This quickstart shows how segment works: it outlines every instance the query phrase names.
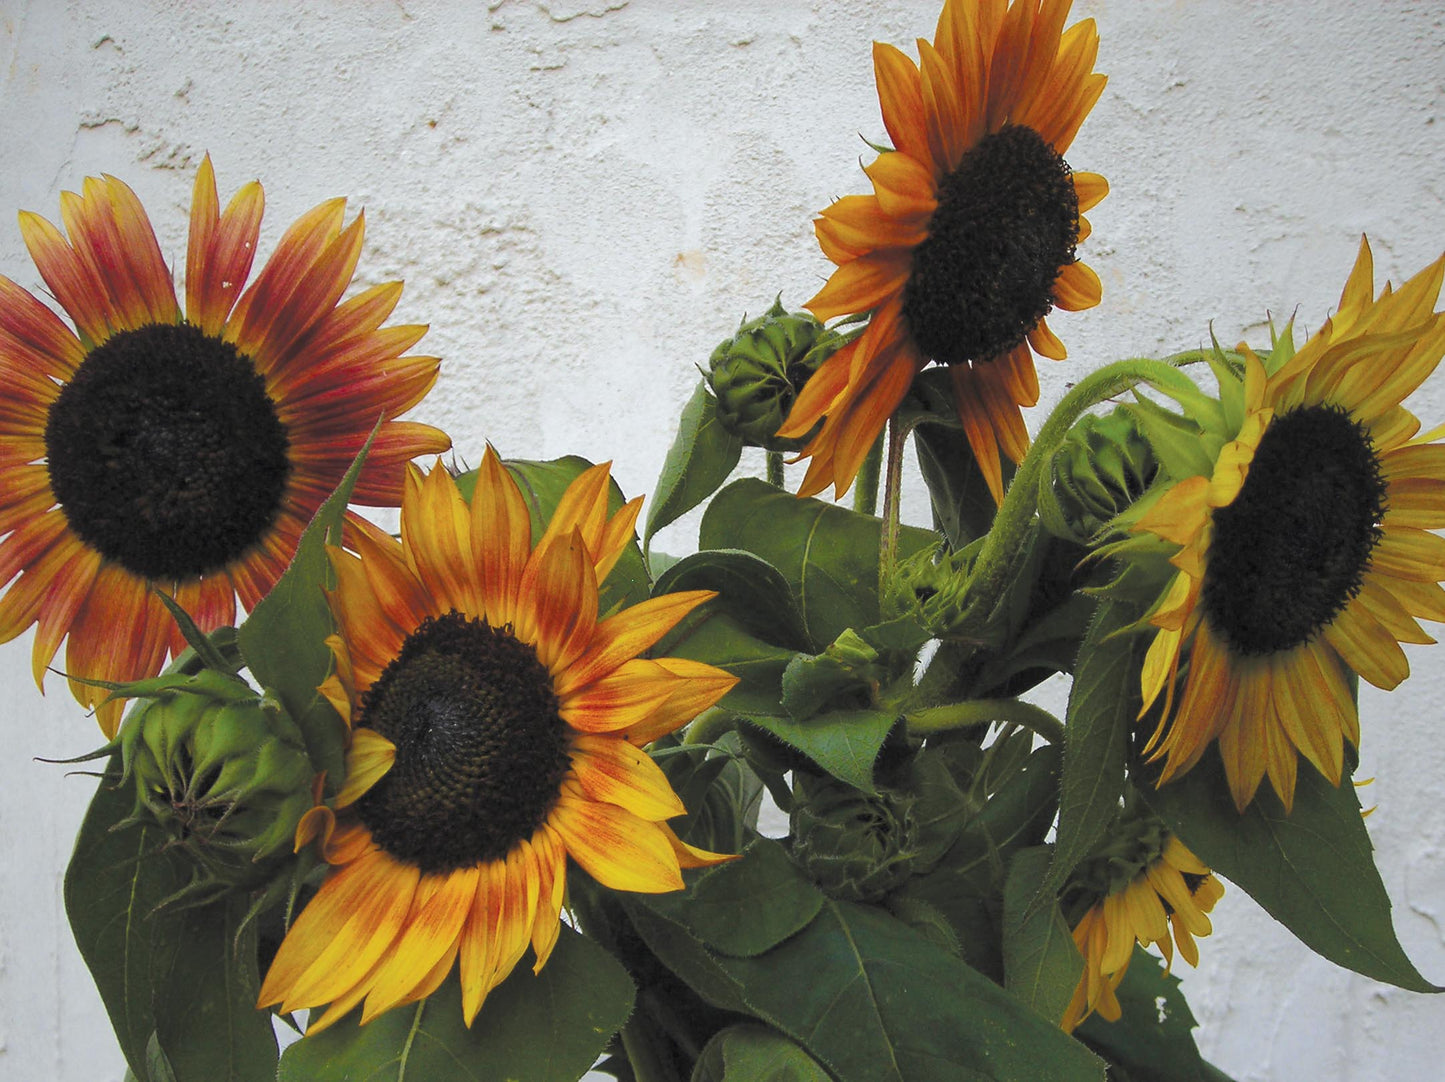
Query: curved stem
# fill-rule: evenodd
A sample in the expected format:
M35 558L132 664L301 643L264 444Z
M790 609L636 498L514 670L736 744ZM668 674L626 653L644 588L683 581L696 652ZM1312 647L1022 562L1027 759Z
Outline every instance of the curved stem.
M995 722L1002 722L1027 728L1051 743L1060 744L1065 740L1065 725L1050 713L1035 705L1018 699L981 699L922 709L905 717L905 721L911 734L920 736Z
M853 509L859 513L871 516L876 513L877 501L884 439L881 433L862 463L855 484Z

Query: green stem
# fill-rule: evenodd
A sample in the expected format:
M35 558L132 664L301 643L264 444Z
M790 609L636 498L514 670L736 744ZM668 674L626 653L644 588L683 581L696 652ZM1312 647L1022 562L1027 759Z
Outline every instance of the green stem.
M1074 423L1089 409L1144 382L1165 393L1200 394L1193 382L1179 371L1179 365L1197 359L1193 353L1176 355L1189 360L1132 359L1116 362L1092 372L1075 385L1046 419L1010 485L969 577L967 607L971 618L981 623L986 620L1009 583L1009 572L1035 515L1040 477L1054 450L1060 445ZM964 628L972 621L966 616Z
M888 422L887 450L882 532L879 561L879 592L881 597L896 565L900 521L902 462L908 430L896 413Z
M1065 727L1056 717L1039 707L1018 699L1003 698L974 700L922 709L906 716L905 721L911 734L920 736L995 722L1002 722L1027 728L1051 743L1062 744L1065 738Z
M766 478L768 483L778 488L785 488L783 458L782 452L768 451L765 453L766 467Z
M647 1029L646 1016L639 1012L634 1014L620 1031L621 1042L636 1082L676 1082L677 1074L664 1058Z
M861 465L854 487L854 510L861 514L872 516L876 511L884 438L881 432Z

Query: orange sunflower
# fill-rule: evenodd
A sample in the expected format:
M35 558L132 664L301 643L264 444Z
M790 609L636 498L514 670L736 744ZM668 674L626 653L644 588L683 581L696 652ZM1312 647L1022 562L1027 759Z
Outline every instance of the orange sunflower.
M247 289L264 206L260 183L247 184L222 212L208 156L197 171L191 210L184 312L146 213L132 190L114 177L86 178L81 194L61 194L62 230L29 211L20 213L21 234L51 294L73 321L74 330L29 292L0 276L0 478L0 587L0 643L36 625L32 662L37 684L66 637L66 670L74 679L130 681L154 675L185 644L154 589L168 592L206 630L234 622L237 596L248 611L268 592L288 564L307 521L341 478L380 417L393 418L415 406L437 379L437 358L402 355L424 335L425 326L382 326L401 296L401 282L379 285L342 302L362 248L363 216L344 226L344 199L326 201L295 222ZM357 503L394 507L400 500L404 462L451 445L443 432L421 424L388 420L377 435L353 496ZM102 729L113 736L123 704L113 700L96 708ZM87 707L101 702L106 692L71 679L72 692Z
M1136 943L1146 946L1157 944L1168 965L1172 965L1174 944L1191 967L1198 965L1198 949L1193 937L1210 935L1212 928L1208 915L1223 894L1223 885L1173 834L1168 836L1158 854L1133 876L1093 904L1079 920L1072 934L1086 967L1060 1025L1070 1033L1095 1010L1107 1021L1117 1021L1123 1013L1116 993L1128 969Z
M712 666L681 659L639 657L712 592L696 591L659 596L599 620L598 586L631 540L640 498L608 518L608 466L591 467L571 484L534 549L527 507L515 482L489 448L469 509L445 469L408 472L399 542L371 531L355 536L356 555L330 550L339 585L328 597L339 628L330 641L338 671L321 689L353 727L346 783L331 807L314 807L298 826L298 846L318 836L333 870L290 929L266 977L257 1005L294 1009L330 1004L309 1029L326 1027L365 999L361 1022L432 993L458 962L466 1024L532 945L539 972L557 939L567 858L608 889L661 893L682 887L679 869L730 859L684 845L664 822L685 809L642 745L674 730L717 701L737 680Z
M1235 804L1243 811L1267 773L1286 810L1292 806L1300 754L1336 786L1342 777L1344 741L1358 746L1360 729L1350 673L1388 691L1410 673L1401 643L1433 643L1416 619L1445 620L1445 539L1430 531L1445 526L1445 447L1439 430L1417 437L1421 422L1401 404L1445 357L1445 315L1434 311L1445 271L1444 257L1394 291L1388 284L1376 299L1370 248L1364 240L1335 315L1296 353L1287 332L1264 362L1245 345L1245 371L1239 380L1221 374L1221 400L1193 409L1213 468L1175 483L1141 514L1132 529L1173 545L1173 575L1148 617L1156 632L1142 669L1143 717L1163 694L1163 707L1147 750L1164 762L1159 785L1192 768L1216 739Z
M862 461L920 369L931 361L949 366L958 416L996 501L1003 499L999 449L1017 463L1029 443L1020 408L1038 402L1033 353L1062 360L1067 353L1044 319L1054 306L1071 311L1093 307L1102 296L1098 275L1075 259L1075 248L1091 231L1081 213L1097 204L1109 190L1103 176L1072 172L1062 157L1105 86L1106 77L1092 71L1099 39L1092 19L1063 30L1072 0L946 0L933 44L920 39L918 65L890 45L874 43L874 62L884 123L894 146L865 168L875 194L840 197L814 221L819 244L838 269L807 306L820 319L871 311L868 326L859 337L828 360L804 387L779 437L804 437L822 417L826 423L801 452L812 459L799 493L808 496L833 483L837 497L849 489Z

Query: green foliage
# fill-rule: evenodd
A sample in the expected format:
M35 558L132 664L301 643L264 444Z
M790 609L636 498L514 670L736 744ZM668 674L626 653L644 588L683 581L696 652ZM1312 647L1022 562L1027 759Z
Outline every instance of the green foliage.
M1270 786L1264 786L1242 815L1234 807L1217 753L1212 749L1189 773L1158 789L1147 787L1142 793L1153 809L1204 863L1242 889L1311 948L1334 963L1377 980L1416 992L1442 991L1420 975L1398 944L1391 921L1391 904L1373 860L1372 847L1355 791L1347 775L1336 788L1307 764L1301 763L1292 812L1287 814Z
M282 1057L277 1082L498 1082L507 1078L532 1082L573 1082L584 1074L633 1009L633 989L626 973L606 950L564 926L550 960L537 976L522 963L489 996L471 1028L464 1026L459 982L454 976L424 1002L391 1010L365 1026L359 1026L360 1008L325 1031L289 1046Z
M103 1000L126 1062L139 1080L162 1082L168 1069L178 1082L269 1082L275 1075L277 1051L269 1015L254 1009L259 987L254 924L244 924L247 898L236 894L204 906L165 905L190 882L191 870L175 850L164 850L164 832L146 824L114 829L132 811L133 794L112 783L120 774L118 756L113 757L82 824L65 880L65 903L74 936Z
M831 1082L828 1073L798 1045L776 1031L757 1024L739 1024L720 1031L706 1044L689 1082Z
M705 381L700 382L682 412L676 437L668 452L652 498L644 532L644 547L649 546L655 533L704 501L722 485L740 460L743 443L741 437L727 430L717 419L715 398L710 394Z
M727 613L753 636L794 650L807 651L810 645L799 608L788 583L779 571L764 559L744 550L705 550L679 560L659 575L654 588L656 594L703 589L718 591L719 596L709 610L714 613Z
M333 621L323 591L336 583L324 546L340 544L342 524L347 504L375 434L375 429L336 489L320 507L302 536L290 565L267 596L261 600L238 631L238 647L254 679L278 699L302 733L313 766L326 774L328 789L333 791L345 774L344 763L346 733L344 723L317 689L329 674L334 660L324 640L333 631Z
M1019 851L1011 860L1004 892L1004 921L1002 947L1006 988L1048 1020L1056 1022L1063 1017L1085 967L1056 901L1040 907L1033 904L1049 868L1051 855L1046 847L1036 847Z

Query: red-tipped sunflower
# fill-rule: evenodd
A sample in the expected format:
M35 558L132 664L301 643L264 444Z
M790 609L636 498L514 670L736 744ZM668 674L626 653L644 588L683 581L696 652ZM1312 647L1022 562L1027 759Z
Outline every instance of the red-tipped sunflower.
M67 636L65 670L74 678L126 682L154 675L185 644L152 587L168 592L207 630L234 621L237 596L248 611L268 592L287 565L306 523L341 478L380 416L386 415L355 490L355 502L385 507L399 504L404 462L417 455L445 450L451 441L435 427L391 420L416 405L437 379L436 358L402 355L425 334L425 326L382 326L402 293L399 281L377 286L342 302L362 249L363 217L344 225L344 199L324 202L289 228L266 264L246 290L264 206L262 188L253 181L221 211L208 157L198 170L192 203L183 310L146 213L131 188L113 177L86 179L81 194L61 194L62 231L34 213L20 213L21 234L51 294L74 322L74 330L29 292L0 276L0 502L0 626L0 643L37 624L32 661L37 683ZM113 736L123 704L113 700L96 708L101 727ZM106 692L71 680L80 703L94 706Z
M807 306L820 319L872 311L863 335L829 359L802 391L779 437L804 437L823 416L826 423L801 453L813 458L799 494L812 495L832 483L839 497L849 488L865 456L920 369L931 361L950 366L957 410L973 452L996 500L1003 499L999 450L1017 462L1029 443L1020 408L1037 403L1038 389L1033 354L1062 360L1066 349L1044 321L1051 309L1082 310L1097 304L1102 292L1097 274L1075 259L1075 246L1090 234L1082 214L1107 194L1107 182L1097 174L1072 172L1062 157L1104 87L1106 76L1092 72L1099 40L1092 19L1063 30L1070 0L946 0L933 43L920 39L918 65L892 46L875 42L874 60L883 118L894 147L865 168L875 193L838 198L814 223L821 248L839 268Z
M729 859L685 846L664 822L685 809L642 745L683 725L726 693L736 678L700 662L639 657L711 592L667 594L598 620L598 587L631 539L640 499L607 517L608 468L595 466L572 482L534 549L527 505L509 473L489 449L480 468L470 509L445 470L409 471L399 540L358 533L355 555L331 550L339 586L328 596L340 631L330 639L338 670L322 689L353 726L346 783L331 807L317 806L298 827L298 844L318 836L334 869L288 933L263 984L258 1005L280 1004L284 1011L329 1004L310 1031L329 1025L365 999L362 1021L430 994L459 963L465 1021L470 1025L489 991L506 978L531 944L539 972L556 941L568 857L606 888L659 893L682 887L679 869Z
M1178 547L1170 561L1177 570L1148 617L1156 632L1141 677L1145 715L1162 696L1164 703L1147 750L1163 762L1159 785L1191 769L1216 739L1234 802L1243 811L1267 774L1286 811L1292 806L1300 754L1336 786L1342 778L1345 740L1357 746L1361 732L1350 673L1388 691L1410 673L1401 643L1433 643L1416 620L1445 621L1445 540L1432 531L1445 525L1445 448L1438 430L1417 437L1421 422L1401 404L1435 369L1445 354L1445 315L1434 311L1445 274L1445 256L1395 290L1388 285L1375 297L1371 251L1364 240L1334 316L1296 354L1287 333L1265 362L1247 348L1242 379L1221 378L1221 401L1191 412L1213 454L1212 471L1175 482L1132 526Z

